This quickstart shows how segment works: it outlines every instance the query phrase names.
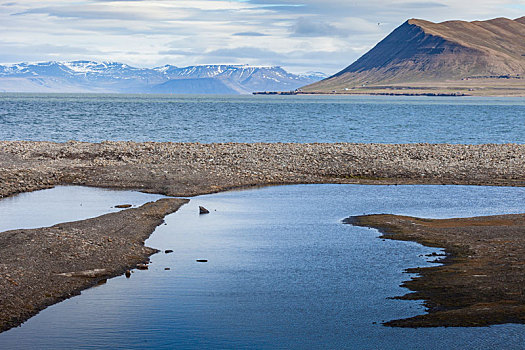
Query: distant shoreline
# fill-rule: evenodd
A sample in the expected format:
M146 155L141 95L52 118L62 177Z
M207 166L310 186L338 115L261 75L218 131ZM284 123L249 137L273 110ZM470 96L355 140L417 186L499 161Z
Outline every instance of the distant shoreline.
M371 92L315 92L277 91L273 92L253 92L252 95L354 95L377 96L419 96L442 97L456 97L473 96L469 94L459 93L435 93L431 92L425 93L410 93L376 92L377 93Z

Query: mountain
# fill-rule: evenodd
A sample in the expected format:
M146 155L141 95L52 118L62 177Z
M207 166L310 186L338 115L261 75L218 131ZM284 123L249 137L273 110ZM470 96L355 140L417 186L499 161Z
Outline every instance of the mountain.
M355 62L335 75L301 89L305 92L356 92L378 90L421 89L446 91L447 89L465 91L475 94L489 91L518 89L520 93L525 93L525 17L516 19L498 18L492 20L467 22L463 21L449 21L438 23L417 19L408 20Z
M253 66L241 65L216 65L194 66L180 68L169 65L153 69L164 74L169 81L153 88L154 92L170 92L170 87L174 87L174 93L180 93L175 91L182 91L186 79L192 79L187 82L188 88L189 93L212 93L199 91L211 91L211 87L204 87L205 83L213 84L218 88L217 93L225 93L220 91L233 90L232 93L247 94L257 91L277 91L294 90L303 85L301 82L305 81L314 82L327 77L321 73L309 73L306 75L297 75L289 73L280 67ZM199 82L194 79L207 79Z
M186 78L184 79L171 79L164 83L154 86L151 90L151 92L156 93L187 94L234 94L247 93L241 90L236 86L229 86L227 80L212 78Z
M297 75L289 73L280 67L265 67L241 65L217 65L193 66L181 68L170 65L153 68L138 68L116 62L105 62L81 61L59 62L23 63L8 65L0 65L0 91L7 92L102 92L125 93L158 93L217 94L246 94L261 90L293 90L299 87L319 80L325 77L320 73L305 75Z

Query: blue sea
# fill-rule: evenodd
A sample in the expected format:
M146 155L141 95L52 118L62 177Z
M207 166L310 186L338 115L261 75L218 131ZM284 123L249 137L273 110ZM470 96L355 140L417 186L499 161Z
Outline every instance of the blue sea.
M62 94L5 94L0 94L0 140L43 140L61 142L72 140L97 142L107 140L192 142L210 143L217 142L300 142L413 143L525 143L525 98L351 96L221 96Z
M122 276L48 308L19 327L0 334L0 349L525 349L525 325L511 324L480 328L397 329L382 326L382 322L425 313L423 301L403 301L390 299L409 292L398 285L415 276L404 272L408 267L433 266L426 255L437 250L414 243L381 240L376 230L344 225L341 220L352 215L382 213L441 218L525 212L525 188L469 186L408 186L298 185L271 187L198 196L158 227L146 244L162 251L172 249L173 254L154 254L149 271L135 271L129 280ZM69 94L0 94L0 140L89 141L119 140L189 142L299 142L428 143L525 143L525 98L346 96L209 96ZM140 204L163 197L144 193L67 186L0 199L0 231L48 226L61 222L84 219L115 211L115 204ZM198 216L199 204L211 210L210 215ZM196 263L197 259L207 259L209 263Z

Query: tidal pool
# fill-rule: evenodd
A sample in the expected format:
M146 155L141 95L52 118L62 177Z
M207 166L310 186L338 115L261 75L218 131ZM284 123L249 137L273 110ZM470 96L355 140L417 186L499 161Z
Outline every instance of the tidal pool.
M525 342L525 326L509 324L482 328L397 329L381 326L382 321L412 316L425 312L420 302L392 300L388 298L407 293L398 284L414 276L403 272L405 268L431 265L424 256L437 250L416 243L380 240L376 230L341 224L341 220L351 215L386 213L434 218L458 217L525 212L525 188L466 186L370 186L348 185L298 185L272 187L199 196L166 219L166 225L159 226L146 244L161 250L172 249L172 254L159 253L153 256L150 271L134 271L130 279L118 276L102 286L84 291L81 295L46 309L20 327L0 334L0 348L13 349L150 349L254 348L443 349L455 348L468 349L492 348L523 349ZM32 216L38 217L42 206L46 217L51 206L42 191L9 198L7 207L25 209L24 200L33 205ZM150 195L117 191L130 196L126 200L114 197L109 190L110 203L102 204L102 211L122 202L139 205ZM63 187L57 189L66 201L76 191L87 191L75 199L84 203L94 189ZM210 214L198 215L199 205L209 208ZM6 201L0 202L0 215L4 215ZM207 259L209 263L197 263L196 259ZM76 207L73 200L67 207ZM54 192L55 201L62 202Z

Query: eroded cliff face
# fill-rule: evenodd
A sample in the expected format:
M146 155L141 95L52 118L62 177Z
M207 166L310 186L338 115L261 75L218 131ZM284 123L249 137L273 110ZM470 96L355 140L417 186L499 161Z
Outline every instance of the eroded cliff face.
M366 84L388 84L429 81L461 80L469 78L509 76L514 78L525 76L525 18L514 20L500 18L489 21L477 22L450 21L437 24L422 20L409 20L396 29L388 36L355 62L330 78L303 88L304 91L328 90L359 86Z

